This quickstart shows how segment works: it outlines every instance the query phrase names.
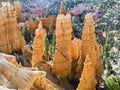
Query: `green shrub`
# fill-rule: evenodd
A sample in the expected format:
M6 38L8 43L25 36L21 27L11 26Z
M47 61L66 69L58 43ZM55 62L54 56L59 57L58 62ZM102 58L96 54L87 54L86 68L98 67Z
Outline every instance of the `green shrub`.
M111 75L107 77L105 81L105 90L120 90L120 88L117 78L113 75Z

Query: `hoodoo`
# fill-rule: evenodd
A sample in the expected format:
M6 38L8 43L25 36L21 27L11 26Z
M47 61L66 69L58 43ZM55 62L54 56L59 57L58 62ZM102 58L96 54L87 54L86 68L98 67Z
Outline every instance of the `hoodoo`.
M37 63L42 62L44 62L44 58L43 60L44 54L44 42L46 34L46 32L42 25L42 22L40 21L39 27L36 31L34 40L33 45L33 53L32 64L33 68Z

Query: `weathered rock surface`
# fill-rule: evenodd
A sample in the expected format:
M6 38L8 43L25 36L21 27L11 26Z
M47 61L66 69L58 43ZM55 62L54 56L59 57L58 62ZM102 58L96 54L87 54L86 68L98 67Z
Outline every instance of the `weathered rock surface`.
M3 57L9 62L17 67L23 67L17 63L16 58L16 57L12 55L8 55L3 53L0 53L0 57Z
M5 81L1 83L1 80L0 83L0 84L5 86L8 87L12 87L24 90L63 90L65 89L61 88L47 79L46 77L46 73L41 71L35 71L24 69L18 68L14 65L7 61L5 57L2 54L0 57L0 79L3 81Z
M43 59L44 55L44 42L46 34L46 32L42 25L42 22L40 22L39 27L40 28L36 30L36 35L34 39L33 46L33 51L32 64L33 68L37 63L41 62L45 62L44 57Z
M50 16L47 18L43 18L41 19L43 26L46 30L47 34L48 32L52 34L53 34L56 28L56 17L51 15L52 16Z
M6 8L6 3L3 3L1 8L0 15L0 21L1 19L0 25L1 29L0 27L0 52L1 52L5 53L10 54L18 50L20 50L24 52L24 42L25 44L24 38L20 32L18 31L17 26L16 14L14 10L13 11L13 6L9 3L7 4L8 8L7 6Z
M72 41L72 47L71 45L72 50L71 48L72 57L72 61L71 74L71 78L75 78L76 73L76 69L78 65L78 61L80 57L81 59L81 40L80 40L76 38L75 37Z
M35 30L38 28L39 24L39 20L33 21L27 20L25 23L29 29L31 34L34 36L35 36Z
M73 60L77 60L80 56L81 48L81 40L80 40L76 38L75 37L72 41L72 52L71 50L72 54Z
M62 14L66 15L67 13L64 6L63 1L61 0L60 10L59 13Z
M95 77L96 76L96 72L94 66L93 67L93 63L90 59L89 56L86 56L86 58L84 64L84 68L81 76L79 86L78 84L78 89L76 90L96 90L97 81Z
M86 81L84 79L82 83L81 81L83 80L80 80L80 83L79 88L81 88L77 90L94 90L96 89L94 88L96 84L94 84L94 80L96 79L98 82L101 78L103 73L103 68L102 53L102 45L101 47L98 43L97 45L95 34L94 31L95 31L94 27L94 23L93 19L92 14L87 14L85 18L86 22L85 20L85 25L83 31L82 37L81 48L81 57L78 62L78 66L76 70L77 74L76 73L76 78L80 78L84 77L84 78L86 77L87 78ZM91 63L92 63L92 67L88 69L87 71L86 68L87 67L91 65L86 66L88 61ZM91 80L92 79L88 79L86 75L90 75L91 76L90 78L93 76L90 74L93 74L94 78L92 83ZM82 86L81 82L82 84L84 82L89 83L85 85L83 84ZM85 86L89 86L90 86L91 83L91 87L93 89L90 89L90 87L89 88ZM88 57L89 55L89 59ZM87 57L87 61L86 59ZM90 69L90 71L88 70ZM82 77L81 75L82 73ZM94 70L94 73L93 72Z
M20 1L14 1L13 3L15 11L16 11L17 20L18 22L25 21L24 19L25 19L22 15L22 5Z
M60 14L59 16L58 14L56 25L56 49L57 47L54 60L53 68L53 72L56 76L58 75L62 75L62 79L63 78L69 77L71 73L71 69L72 55L71 51L72 35L72 28L71 17L68 13L67 15Z

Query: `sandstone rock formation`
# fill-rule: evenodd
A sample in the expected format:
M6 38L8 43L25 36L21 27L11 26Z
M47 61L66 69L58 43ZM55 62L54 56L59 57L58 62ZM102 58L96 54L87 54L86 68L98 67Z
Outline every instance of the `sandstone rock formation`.
M94 61L93 63L91 59L90 61L89 55L87 55L84 63L84 68L81 76L79 86L78 84L78 89L76 90L96 90L97 81L95 77L96 76L96 72L94 66L93 65Z
M84 66L84 64L86 56L88 55L90 60L89 60L92 64L92 68L90 69L94 68L95 69L94 72L95 70L95 75L94 75L96 80L99 81L101 78L103 72L103 68L102 55L102 45L101 47L98 43L97 45L95 34L94 31L95 31L94 27L94 23L93 19L92 14L87 14L85 18L85 25L83 31L82 37L81 48L81 57L78 62L78 66L76 70L77 72L76 77L78 78L83 77L84 73L85 64ZM94 90L92 89L83 89L86 90ZM86 72L89 74L90 74L90 72ZM81 73L82 75L82 77L81 77ZM86 81L89 82L89 80ZM88 86L87 84L86 86ZM81 88L80 90L82 90Z
M68 13L67 15L60 14L59 16L58 14L56 25L56 49L57 47L54 60L53 68L53 72L57 77L57 75L61 75L63 79L70 76L71 72L71 68L72 56L71 50L72 36L72 28L71 17Z
M80 56L81 48L81 40L80 40L76 38L75 37L72 41L72 52L71 50L72 54L73 60L77 60Z
M0 85L3 85L7 87L13 87L17 89L26 90L63 90L65 89L61 88L47 79L46 77L46 73L41 71L35 71L19 68L18 68L14 65L7 61L7 59L2 55L0 55ZM2 83L1 81L2 79ZM6 56L7 58L7 55Z
M42 22L40 21L39 27L36 31L34 40L33 45L33 53L32 64L33 68L37 63L41 62L45 62L43 58L44 56L44 41L46 34L46 32L42 25Z
M9 55L2 53L0 53L0 57L3 57L9 62L17 67L23 67L21 65L17 63L16 58L15 56Z
M39 20L33 21L27 20L25 23L29 29L31 34L34 36L35 36L35 30L38 28L39 24Z
M22 15L22 5L20 1L14 1L13 3L15 11L16 11L17 20L18 22L23 21L24 21L24 17Z
M64 0L61 0L60 10L59 13L62 14L66 15L67 13L64 6L63 1Z
M72 57L72 61L71 74L71 78L74 78L76 73L76 69L78 65L78 61L80 57L81 59L81 40L80 40L76 38L75 37L72 41L72 42L71 46L72 44L71 49Z
M41 20L43 24L43 26L46 30L46 32L48 32L52 34L53 34L56 28L56 17L51 15L52 16L50 16L47 18L42 18Z
M1 29L0 27L0 52L6 53L10 54L13 53L18 50L22 50L24 53L24 42L25 44L24 38L20 32L18 31L17 26L16 14L14 10L12 5L9 3L2 3L2 5L0 13L0 21L1 19L0 25Z
M44 29L45 27L47 34L48 32L52 34L53 34L56 28L56 16L53 16L51 15L46 18L41 18L40 21L42 21L43 27ZM38 28L39 24L39 20L33 21L27 20L25 23L29 29L31 34L34 36L35 36L35 30Z

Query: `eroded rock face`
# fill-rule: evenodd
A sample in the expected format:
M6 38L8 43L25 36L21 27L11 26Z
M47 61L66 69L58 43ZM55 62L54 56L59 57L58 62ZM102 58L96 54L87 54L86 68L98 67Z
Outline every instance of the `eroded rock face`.
M46 30L46 32L48 32L52 34L53 34L56 28L56 17L51 15L47 18L43 18L41 19L43 26Z
M81 76L79 86L78 84L78 89L76 90L96 90L97 81L95 77L96 73L95 69L93 65L93 63L90 59L88 55L87 54L84 64L84 68Z
M80 40L76 38L75 37L72 41L71 51L72 55L72 61L71 74L71 78L74 78L76 73L76 69L78 65L78 61L80 57L81 59L81 40Z
M22 5L20 1L14 1L13 3L15 11L16 11L17 20L18 22L23 21L24 21L24 17L22 15Z
M12 57L11 56L2 54L0 52L0 85L3 85L9 88L9 87L14 88L15 88L23 90L64 90L64 89L60 87L56 84L52 82L48 79L46 77L46 73L43 71L38 71L33 69L21 68L15 67L17 66L13 63L10 62L14 60L9 60L7 59Z
M71 50L72 54L73 60L77 60L80 56L81 48L81 40L80 40L76 38L75 37L72 41L72 48L71 46L72 50L72 52Z
M34 67L37 63L41 62L45 62L43 58L44 54L44 40L46 35L46 31L45 30L42 26L42 22L40 22L39 27L36 31L35 35L36 33L33 44L34 48L33 46L33 52L32 63L32 67Z
M16 57L12 55L8 55L3 53L0 53L0 58L3 57L9 62L17 67L22 67L20 63L19 65L16 60Z
M35 30L38 28L39 24L39 20L33 21L28 20L28 21L25 22L25 23L29 29L31 34L34 36L35 36Z
M98 43L97 45L95 34L94 31L95 31L94 27L94 23L93 19L92 14L87 14L85 18L86 22L85 20L85 25L83 31L81 45L81 57L78 62L78 66L76 70L77 74L76 73L76 78L82 78L86 76L86 79L87 77L86 75L89 74L87 75L91 74L92 77L92 72L94 77L98 82L100 80L103 72L103 68L102 55L102 45L101 47ZM84 82L81 82L82 80L80 80L80 84L79 87L81 88L77 90L96 90L92 88L93 89L89 89L89 88L85 86L89 86L93 83L90 79L87 79L86 80L86 83L88 83L88 85L86 84L87 85L82 84L84 85L81 84L82 83ZM91 65L85 66L87 65L86 61L87 61L89 60L90 63L92 63L92 67L88 69L90 69L91 69L90 71L88 70L88 72L87 72L86 67L90 66ZM91 85L91 87L93 86L95 87L94 85L95 85L97 84L93 84L93 85ZM86 60L86 57L88 57L89 55L89 58L87 58L88 60ZM93 72L94 70L94 74ZM82 73L82 77L81 75ZM83 81L85 81L84 79Z
M13 7L9 2L8 5L7 3L8 7L6 7L6 3L3 3L1 8L0 15L0 21L1 19L0 25L1 29L0 27L0 52L6 53L9 54L13 53L18 50L20 50L24 52L24 42L25 44L24 38L20 32L19 31L17 27L16 13L15 12L13 9Z
M59 13L62 14L66 15L67 13L64 6L63 1L64 0L61 0L60 10Z
M69 77L71 73L71 69L72 55L71 51L72 35L72 28L71 17L68 13L67 15L60 14L59 16L58 14L56 25L56 49L57 47L54 60L53 68L53 72L56 76L58 75L62 75L62 79L63 78Z

